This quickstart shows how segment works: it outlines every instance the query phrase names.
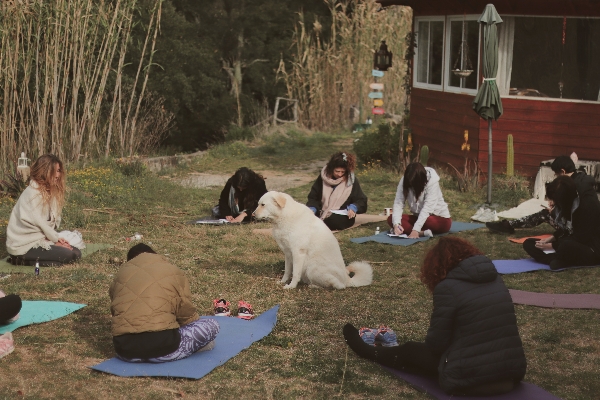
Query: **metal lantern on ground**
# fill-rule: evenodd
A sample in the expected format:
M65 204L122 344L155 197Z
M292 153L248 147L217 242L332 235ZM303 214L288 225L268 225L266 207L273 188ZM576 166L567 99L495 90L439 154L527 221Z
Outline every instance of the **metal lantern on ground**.
M374 57L374 69L381 71L387 71L392 65L392 53L388 51L388 49L385 41L382 41L379 50L375 52Z
M17 171L21 176L24 182L27 180L30 174L30 169L29 162L30 164L30 159L26 157L24 152L22 152L20 158L18 158L17 167Z

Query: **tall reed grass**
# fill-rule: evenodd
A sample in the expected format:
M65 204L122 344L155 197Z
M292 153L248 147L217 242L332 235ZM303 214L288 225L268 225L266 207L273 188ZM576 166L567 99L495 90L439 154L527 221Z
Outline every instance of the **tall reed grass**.
M0 171L12 170L18 154L23 150L32 158L50 151L66 161L112 155L131 155L148 144L140 138L147 133L139 128L145 124L139 119L148 114L146 108L157 108L146 97L145 90L160 21L162 0L153 0L150 20L145 27L147 34L140 60L135 61L137 72L134 80L126 86L123 82L123 72L136 10L140 5L138 0L24 0L1 3L0 9Z
M299 119L301 124L312 129L326 130L348 125L350 107L355 106L360 109L360 120L364 121L370 115L373 102L368 96L370 83L374 82L371 72L373 67L373 55L384 39L393 55L393 65L378 82L384 83L384 109L390 114L403 114L406 93L402 86L406 68L403 58L406 46L405 37L411 28L412 12L409 7L393 6L380 10L381 6L373 0L324 0L330 8L332 19L330 40L324 41L321 36L322 27L317 20L311 30L307 27L303 15L299 13L299 20L295 28L293 60L287 66L282 60L277 75L286 82L289 98L299 99Z

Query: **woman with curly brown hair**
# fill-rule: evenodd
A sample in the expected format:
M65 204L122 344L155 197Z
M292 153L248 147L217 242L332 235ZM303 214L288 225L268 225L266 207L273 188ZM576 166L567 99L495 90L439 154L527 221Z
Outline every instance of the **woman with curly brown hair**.
M510 392L526 373L526 361L518 329L511 296L491 261L469 242L458 238L442 237L436 245L427 253L421 269L421 280L433 295L433 310L428 331L424 343L410 341L400 346L377 348L364 343L354 325L348 324L344 327L344 335L347 343L358 355L392 368L423 375L437 376L441 387L448 394L483 396Z
M20 196L12 211L7 228L6 248L10 256L10 260L13 264L28 265L34 265L38 260L40 265L59 265L73 261L81 257L81 251L73 247L64 239L60 238L56 230L60 225L62 210L64 205L66 188L64 167L60 159L51 153L39 157L31 167L30 183Z
M367 197L362 191L354 172L356 165L356 158L352 153L339 152L332 155L328 163L323 168L319 176L311 188L306 205L318 216L322 219L331 230L342 230L354 226L356 214L367 212Z

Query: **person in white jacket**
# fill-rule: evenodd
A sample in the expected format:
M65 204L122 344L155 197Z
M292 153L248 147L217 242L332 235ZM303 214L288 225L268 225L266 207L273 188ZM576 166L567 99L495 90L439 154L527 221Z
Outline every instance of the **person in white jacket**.
M388 219L388 224L392 227L395 234L407 234L409 238L415 238L449 232L452 222L447 203L444 200L439 183L440 177L433 168L425 167L419 163L415 162L408 165L402 178L399 183L394 203L392 215ZM407 202L412 215L403 214L404 203Z
M41 266L58 265L71 262L81 257L81 251L68 243L65 239L61 238L56 230L60 224L61 216L65 195L65 173L62 163L59 158L51 154L47 154L39 157L31 167L31 179L29 184L20 196L11 213L7 229L6 249L10 256L10 262L17 265L34 265L38 261Z

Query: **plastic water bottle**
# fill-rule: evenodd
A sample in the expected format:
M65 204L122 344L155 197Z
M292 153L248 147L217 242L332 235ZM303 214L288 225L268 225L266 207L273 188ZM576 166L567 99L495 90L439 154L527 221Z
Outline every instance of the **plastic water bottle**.
M40 268L39 263L40 262L36 261L35 268L35 275L38 276L39 276L40 272Z
M381 228L377 227L376 226L375 235L379 235L380 233L380 229Z

